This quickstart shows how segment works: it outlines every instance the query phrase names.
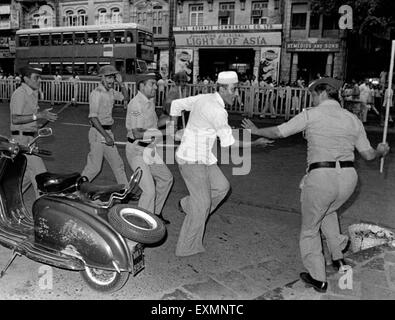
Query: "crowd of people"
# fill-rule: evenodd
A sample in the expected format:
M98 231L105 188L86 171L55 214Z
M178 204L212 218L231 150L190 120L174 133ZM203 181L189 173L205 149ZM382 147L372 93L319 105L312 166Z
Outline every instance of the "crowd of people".
M300 183L302 220L300 239L300 249L302 261L307 271L300 274L301 280L321 293L327 290L325 263L321 242L321 231L325 236L331 254L332 264L340 270L344 265L343 252L348 242L348 237L341 234L336 211L349 199L356 187L357 175L354 165L354 150L358 151L364 159L371 160L385 156L389 151L388 143L380 143L376 149L371 146L361 121L342 108L338 100L341 82L331 78L317 79L307 87L313 98L312 108L306 109L287 122L274 127L258 128L250 119L243 119L241 127L261 137L252 141L240 140L234 136L228 121L228 114L224 106L233 104L239 82L237 74L233 71L225 71L218 74L214 93L184 97L181 86L187 81L181 75L177 76L175 90L168 99L164 112L158 117L154 100L158 90L158 84L155 74L140 75L137 84L138 93L130 100L121 76L115 68L111 65L100 68L101 84L90 93L88 118L91 124L88 135L90 147L82 174L91 182L100 173L104 158L108 162L119 184L128 184L123 161L115 144L113 131L114 121L112 114L114 99L128 101L125 124L127 132L126 159L132 170L142 168L142 178L139 185L142 192L137 206L154 214L166 224L171 222L162 216L163 208L171 191L174 179L173 175L157 151L156 140L166 135L181 141L175 155L179 170L189 193L178 201L178 210L185 215L174 253L180 257L205 253L204 236L207 219L220 205L230 190L230 184L218 165L212 148L218 137L222 148L264 146L273 143L273 139L283 138L304 131L308 143L307 172ZM56 121L58 116L49 109L41 110L38 105L38 92L41 69L35 65L22 68L22 85L13 93L10 104L12 138L23 144L29 143L37 133L39 121ZM46 171L44 162L38 156L28 155L24 184L29 179L39 197L34 176ZM181 130L178 120L185 112L189 112L188 122L183 121ZM122 92L113 89L117 82Z
M368 112L374 112L382 127L384 125L385 111L388 102L391 109L393 106L393 86L388 90L388 82L375 81L373 82L367 78L362 81L358 82L354 79L349 83L345 83L341 90L341 98L343 107L357 115L360 120L366 125L368 122ZM389 125L393 127L394 123L390 112L389 117Z

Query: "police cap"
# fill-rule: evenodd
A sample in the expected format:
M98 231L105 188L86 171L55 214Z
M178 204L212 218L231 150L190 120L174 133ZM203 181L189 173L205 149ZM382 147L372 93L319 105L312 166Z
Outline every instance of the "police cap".
M157 75L155 73L151 72L149 73L145 73L137 75L136 78L137 88L139 88L140 83L144 82L151 79L156 81L157 79Z
M99 74L102 75L106 76L115 75L119 73L117 69L113 66L111 65L107 65L102 67L99 69Z
M343 81L329 77L325 77L312 81L308 87L308 90L312 92L313 91L315 90L317 86L322 85L327 85L331 87L336 90L338 90L342 87L343 83Z
M25 76L29 77L32 73L35 73L41 75L42 73L42 67L38 64L31 64L24 66L20 68L20 72L22 75L22 77Z

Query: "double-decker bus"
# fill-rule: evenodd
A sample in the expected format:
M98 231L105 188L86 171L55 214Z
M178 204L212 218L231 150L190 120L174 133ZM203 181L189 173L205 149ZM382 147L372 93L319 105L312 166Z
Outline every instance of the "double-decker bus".
M96 25L31 29L21 29L16 32L16 48L15 71L17 72L20 66L38 63L43 67L43 78L51 77L57 73L62 76L70 77L74 71L81 80L90 80L97 79L98 70L102 66L112 64L123 76L125 81L135 81L135 74L146 72L148 65L154 61L153 33L144 26L133 23L123 23L121 24Z

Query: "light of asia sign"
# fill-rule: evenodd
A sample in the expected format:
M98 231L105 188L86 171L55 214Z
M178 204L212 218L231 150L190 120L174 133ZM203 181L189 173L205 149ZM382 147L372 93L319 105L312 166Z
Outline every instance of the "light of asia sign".
M308 51L331 52L338 51L340 50L340 46L339 42L319 42L315 43L305 42L287 42L286 47L287 51Z
M182 34L174 34L177 47L178 46L191 47L216 47L220 46L227 47L240 47L263 46L267 45L274 46L281 46L281 32L262 32L258 33L238 32L233 33L204 33Z

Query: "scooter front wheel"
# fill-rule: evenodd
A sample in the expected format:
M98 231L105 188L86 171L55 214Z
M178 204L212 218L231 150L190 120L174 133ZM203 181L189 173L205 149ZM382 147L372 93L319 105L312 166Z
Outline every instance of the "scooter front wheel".
M115 271L103 270L104 269L91 268L86 266L84 271L81 271L81 275L84 280L88 285L88 286L97 291L108 293L112 293L121 289L127 281L129 276L129 272L121 272L119 273Z
M111 225L123 236L131 240L145 244L152 244L161 241L166 233L166 228L161 220L155 215L150 213L144 209L126 204L118 204L111 208L108 214L108 219Z

